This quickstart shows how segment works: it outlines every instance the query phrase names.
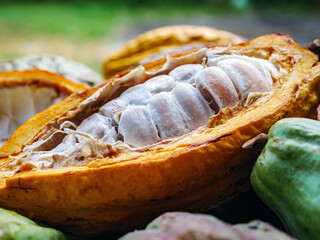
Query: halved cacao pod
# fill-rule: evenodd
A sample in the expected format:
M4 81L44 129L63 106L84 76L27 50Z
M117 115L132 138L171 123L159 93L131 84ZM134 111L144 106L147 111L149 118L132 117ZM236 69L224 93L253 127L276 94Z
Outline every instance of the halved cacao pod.
M313 69L318 58L311 52L304 49L287 36L279 35L262 36L242 44L223 47L212 47L161 59L139 67L129 72L119 74L102 85L70 96L62 102L33 117L16 131L11 139L0 150L1 159L0 206L15 210L26 216L76 234L93 234L115 230L129 230L143 225L162 212L174 210L194 211L214 206L249 188L248 179L254 160L242 148L243 144L260 133L267 133L270 127L281 118L292 116L316 116L316 109L319 99L319 76ZM129 93L150 81L153 85L160 84L163 79L169 77L160 74L166 74L181 65L192 64L207 65L204 71L216 60L231 59L241 59L242 64L248 68L235 66L238 77L245 73L253 80L260 77L258 69L263 65L267 75L271 76L267 68L277 68L277 73L271 78L271 84L267 90L259 94L248 94L244 104L243 85L237 87L242 92L241 103L220 109L219 113L211 117L206 124L180 136L159 139L153 144L138 147L118 141L108 143L92 137L102 138L106 132L102 131L90 132L81 132L79 128L91 117L101 115L101 107ZM136 114L131 117L133 122L137 119L138 123L128 126L129 132L145 126L144 122L139 123L142 115ZM151 111L160 105L167 110L161 113L171 112L174 105L155 104ZM117 108L112 115L121 119L125 118L125 110L120 114ZM101 123L97 117L86 130L92 129ZM156 130L160 132L163 122L170 116L162 116L162 121L158 122ZM126 136L120 122L116 130L121 131L126 142ZM173 120L167 131L180 126ZM249 69L250 61L259 61L257 65ZM138 98L148 94L136 94L132 101L138 101ZM68 145L69 137L76 139ZM154 96L167 95L166 91ZM65 151L71 154L64 155Z
M61 101L74 92L86 90L89 87L76 83L72 82L59 75L39 70L30 70L28 71L23 71L19 72L15 71L11 72L0 72L0 146L2 146L5 141L9 139L14 131L21 125L26 122L29 118L35 114L43 111L53 104Z
M19 58L14 59L6 62L0 63L0 72L23 71L27 70L38 69L58 74L63 76L67 79L74 82L92 86L103 82L104 80L102 76L82 63L77 62L69 58L63 56L55 55L43 54L38 55L29 55Z
M136 66L139 64L143 64L150 62L166 55L198 49L206 45L221 44L236 44L246 41L243 37L234 34L230 32L205 26L178 25L174 26L168 26L154 29L146 32L127 42L125 46L115 53L111 55L104 61L103 68L104 77L108 78L121 71L123 71Z

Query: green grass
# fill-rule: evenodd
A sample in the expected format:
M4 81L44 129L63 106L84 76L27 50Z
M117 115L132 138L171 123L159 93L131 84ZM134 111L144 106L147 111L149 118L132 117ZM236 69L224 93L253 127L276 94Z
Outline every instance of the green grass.
M60 4L47 3L43 4L29 4L21 3L17 4L6 4L0 7L0 29L6 33L1 35L3 38L5 34L14 35L20 34L24 38L36 38L40 36L56 36L65 38L80 39L92 39L102 37L108 34L112 28L117 22L125 19L126 13L126 9L121 9L117 6L88 4L76 4L72 5L60 3Z
M192 1L179 2L173 3L168 0L164 0L159 4L141 4L136 4L132 1L126 4L105 2L76 1L77 3L50 2L34 3L36 2L0 3L0 29L1 31L0 38L19 35L25 39L36 38L44 36L54 36L66 38L68 40L87 40L101 38L105 37L112 33L113 28L125 24L142 23L151 19L154 21L183 17L199 14L216 15L223 14L227 11L233 13L238 11L223 2L213 4L198 4Z
M140 1L124 1L124 3L88 1L75 1L67 3L54 1L34 2L23 2L13 3L8 2L0 3L0 38L6 38L10 36L19 36L25 39L33 39L44 36L55 36L63 38L67 40L88 40L106 37L112 33L113 28L122 25L138 23L152 19L153 21L184 17L198 14L207 15L211 17L223 14L248 14L253 11L259 11L260 5L257 9L250 5L242 10L237 9L227 1L203 1L200 5L195 1L190 0L178 1L173 2L168 0L160 1L145 1L145 4L137 3ZM288 10L292 9L296 11L295 4L284 6L280 5L277 10L277 5L273 5L276 11L282 11L281 8L284 7ZM304 9L300 7L300 10L310 14L310 9Z

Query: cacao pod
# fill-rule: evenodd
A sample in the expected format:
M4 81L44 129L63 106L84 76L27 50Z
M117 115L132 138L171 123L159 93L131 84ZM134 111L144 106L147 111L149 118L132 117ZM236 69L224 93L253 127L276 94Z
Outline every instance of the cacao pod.
M151 61L169 54L194 50L206 45L221 44L237 44L245 41L246 40L242 37L226 31L204 26L198 26L179 25L175 26L169 26L158 28L145 32L126 43L124 47L112 54L104 61L103 68L104 77L108 78L121 71L134 67L139 64L144 64Z
M254 189L259 197L277 213L289 231L299 239L304 240L318 239L320 232L319 228L320 220L320 207L319 197L320 191L318 187L320 183L319 170L319 161L320 153L319 148L320 140L320 136L318 131L320 127L320 122L315 120L303 118L288 118L277 122L270 130L268 136L268 141L253 170L251 177L251 181Z
M150 223L147 226L145 230L131 232L119 239L122 240L142 240L146 239L163 240L177 240L181 239L205 240L219 239L228 240L294 240L291 237L275 228L269 224L258 220L252 221L247 224L237 224L233 226L220 220L213 216L202 214L194 214L182 212L170 212L162 215L155 219Z
M68 58L62 56L45 54L39 55L29 55L6 62L0 63L0 72L22 71L36 69L42 70L58 74L63 76L67 79L74 82L92 86L103 82L104 80L101 75L96 72L85 65Z
M32 118L15 132L11 140L0 149L1 165L0 206L16 210L24 215L50 224L75 234L93 234L115 230L129 230L143 225L162 212L173 210L202 210L216 205L249 188L249 176L254 160L241 148L245 142L262 132L266 133L275 122L282 118L292 116L308 116L315 117L319 91L319 76L310 73L317 61L318 56L294 43L288 36L280 35L262 36L242 44L222 47L216 46L160 59L110 79L102 85L73 95ZM207 113L208 107L212 113L211 118Z
M87 86L72 82L59 75L39 70L30 70L28 71L23 71L19 72L15 71L11 72L0 72L0 146L2 146L6 140L8 140L12 134L17 128L28 120L31 116L44 110L54 103L61 101L69 95L78 91L83 91L87 89Z

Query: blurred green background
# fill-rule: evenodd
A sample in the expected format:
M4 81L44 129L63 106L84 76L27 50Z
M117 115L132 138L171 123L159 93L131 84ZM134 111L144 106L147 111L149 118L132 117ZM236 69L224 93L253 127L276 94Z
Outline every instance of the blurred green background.
M89 1L80 0L64 1L45 0L41 1L0 1L0 61L3 61L30 54L46 53L64 55L86 64L100 72L102 60L111 53L119 48L128 40L143 32L160 26L180 24L205 25L230 31L248 38L252 38L264 34L280 32L291 35L300 45L305 45L316 38L320 38L320 0L283 0L189 0L153 0Z

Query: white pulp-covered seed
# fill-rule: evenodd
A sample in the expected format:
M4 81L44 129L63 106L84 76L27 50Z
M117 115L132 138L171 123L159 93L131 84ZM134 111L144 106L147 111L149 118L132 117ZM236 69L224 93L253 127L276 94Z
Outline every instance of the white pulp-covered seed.
M111 119L104 116L98 113L95 113L81 122L81 124L77 127L76 131L88 134L89 135L94 138L96 138L108 143L112 143L116 141L117 139L117 133L114 126L113 127ZM77 137L80 141L83 137L81 136L77 136Z
M232 82L227 75L223 70L217 67L209 67L199 72L200 73L196 76L195 83L196 81L196 86L199 90L205 99L209 102L212 109L216 112L228 106L231 107L235 106L239 100L239 96Z
M212 115L212 112L208 103L204 99L196 88L186 83L177 83L171 93L175 101L179 104L181 108L184 112L185 119L184 119L187 126L190 131L195 129L206 124Z
M19 126L23 124L32 116L36 113L34 107L33 98L32 93L30 88L25 86L17 86L19 87L10 88L11 104L12 117L12 121L15 121L17 124Z
M118 129L119 133L123 136L124 143L125 143L134 147L140 147L155 143L161 140L158 135L158 132L154 122L149 112L148 111L146 106L129 106L122 113Z
M16 129L27 121L33 115L46 109L58 100L63 100L62 96L58 96L58 94L54 88L33 86L27 86L5 87L0 89L0 147L11 136Z
M159 75L148 80L144 83L143 84L146 89L153 95L158 93L161 92L167 92L171 91L174 87L176 83L175 84L175 79L167 75Z
M208 67L209 66L217 66L217 63L223 60L228 59L238 59L246 61L251 63L264 75L266 82L268 82L271 88L273 81L272 77L274 78L278 78L279 71L278 70L275 66L275 65L268 61L267 60L258 58L245 56L241 55L221 55L223 56L218 56L214 58L209 58L207 62Z
M184 82L192 84L194 83L194 79L198 72L202 70L203 68L204 67L200 64L186 64L175 68L169 74L169 76L173 77L176 81L180 82Z
M39 112L43 111L53 104L54 100L57 98L58 98L57 92L52 88L37 87L33 87L31 88L34 101L34 106L35 112ZM61 98L60 101L62 100Z
M217 67L220 67L228 76L233 83L240 97L243 104L250 92L265 92L270 90L270 85L268 81L260 71L251 63L247 61L241 59L233 58L222 60L217 63Z
M272 77L274 78L278 78L279 76L279 72L277 68L270 62L266 60L262 59L258 59L253 62L253 64L262 72L263 72L265 79L268 83L269 84L269 88L271 88L273 84L273 80Z
M6 88L2 88L1 90L0 88L0 117L6 116L8 117L12 115L11 108L11 102L10 89Z
M159 75L161 76L157 76L150 79L144 83L130 88L121 94L121 97L128 99L129 104L132 105L146 105L151 97L155 94L160 92L164 92L171 91L174 86L175 86L175 82L173 78L167 75Z
M12 134L10 131L10 127L12 126L10 123L9 119L5 117L6 118L0 118L0 127L1 125L0 132L0 148L3 145ZM13 129L16 129L16 126L14 126L15 128Z
M173 78L166 75L161 75L152 78L145 82L145 83L134 86L125 91L117 98L107 103L100 108L99 112L103 115L112 119L113 123L117 125L119 124L121 114L126 107L130 105L146 105L150 99L153 95L163 91L171 91L174 86L175 86L175 82Z
M120 97L117 98L108 102L102 106L99 110L99 113L103 115L108 118L111 118L113 123L116 125L120 124L119 123L121 114L125 107L129 105L129 103L127 99L120 96Z
M174 137L180 136L189 132L188 128L185 125L184 120L183 111L179 105L175 101L172 97L170 93L166 92L162 92L157 94L151 98L148 104L148 110L152 117L158 129L161 139L166 139Z
M7 139L10 135L10 122L9 118L5 116L1 116L0 119L0 140L2 140ZM1 143L0 145L1 147Z
M8 139L9 137L12 133L10 128L11 128L12 123L10 121L11 115L11 99L9 90L6 88L2 88L4 89L0 89L0 138L1 142L4 140ZM2 145L0 142L0 146Z
M131 105L145 105L148 101L152 95L152 93L146 88L144 84L140 84L130 88L121 94L121 98L125 98L128 100L128 104Z

